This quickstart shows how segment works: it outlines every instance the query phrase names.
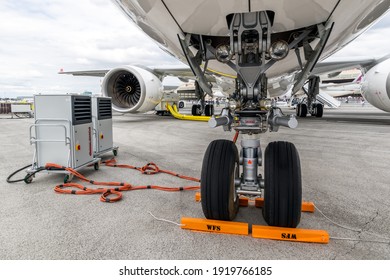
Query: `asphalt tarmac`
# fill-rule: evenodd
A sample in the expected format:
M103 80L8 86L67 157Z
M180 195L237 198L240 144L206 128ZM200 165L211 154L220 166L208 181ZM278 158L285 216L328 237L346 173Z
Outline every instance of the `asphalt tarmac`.
M63 182L63 175L39 173L31 184L19 183L7 184L6 177L17 169L31 163L33 156L33 149L29 142L28 129L34 119L11 119L6 115L0 115L0 166L0 260L41 259L114 259L314 259L318 260L341 259L390 259L390 114L378 110L370 106L343 105L340 109L326 109L322 119L313 118L299 119L299 127L294 130L282 128L276 133L266 133L261 137L263 151L269 142L280 140L293 142L297 148L301 159L304 200L311 201L330 219L340 225L333 224L318 212L302 214L300 228L321 229L328 231L332 240L327 244L297 243L253 238L249 236L194 232L182 229L174 224L157 220L148 213L180 224L180 217L203 217L201 205L194 200L195 191L167 192L155 190L140 190L123 193L123 199L116 203L101 203L98 195L67 195L55 193L53 188ZM155 162L160 168L195 177L200 177L203 155L210 141L217 139L233 139L234 133L225 133L222 128L210 129L206 123L176 120L168 116L161 117L151 114L134 115L115 115L113 128L115 145L119 146L118 163L142 166L149 162ZM113 168L102 166L98 172L89 167L80 171L94 181L124 181L136 185L156 185L177 187L197 184L164 174L144 175L135 170ZM248 207L240 209L236 220L253 224L266 225L259 208ZM293 113L287 108L284 113ZM110 152L104 159L112 157Z

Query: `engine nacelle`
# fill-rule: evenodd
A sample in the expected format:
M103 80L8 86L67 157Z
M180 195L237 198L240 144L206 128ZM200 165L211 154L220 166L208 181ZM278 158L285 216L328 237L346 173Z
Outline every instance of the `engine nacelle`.
M364 97L369 103L378 108L384 111L390 112L390 58L378 64L369 70L364 76L362 83L362 93Z
M142 68L135 66L123 66L111 70L106 74L102 83L102 92L104 96L112 97L112 106L113 110L123 113L141 113L153 110L161 101L163 93L162 88L162 84L159 78L152 73Z

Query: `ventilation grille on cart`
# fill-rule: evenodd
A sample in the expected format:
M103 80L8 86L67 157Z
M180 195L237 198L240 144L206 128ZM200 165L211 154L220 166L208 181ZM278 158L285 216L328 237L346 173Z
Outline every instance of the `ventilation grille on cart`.
M104 119L108 119L112 118L112 110L111 99L109 98L98 98L98 118L99 120Z
M88 123L92 121L91 106L91 101L90 97L86 96L72 96L73 106L73 125Z

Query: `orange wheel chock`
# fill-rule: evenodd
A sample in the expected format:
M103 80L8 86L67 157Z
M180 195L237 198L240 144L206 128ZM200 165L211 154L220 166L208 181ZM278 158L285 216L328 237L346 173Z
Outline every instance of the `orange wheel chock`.
M201 200L201 196L200 192L196 192L195 195L195 200L196 202L200 202Z
M315 211L315 207L313 202L307 202L303 201L301 211L303 212L307 212L314 213ZM250 201L254 201L246 197L240 196L239 199L239 206L242 207L246 207L248 206ZM262 198L256 198L254 202L255 202L255 207L260 208L262 208L264 204L264 199ZM196 192L195 197L196 202L200 202L201 201L201 197L200 192Z
M252 225L252 237L257 238L279 240L286 241L318 243L327 244L329 241L329 236L328 232L321 230L301 229L266 226L256 225ZM181 217L181 228L196 231L243 235L249 235L249 224L247 223L213 220L197 218Z
M301 211L304 212L309 212L314 213L315 211L315 207L313 202L308 202L302 201ZM258 208L262 208L264 204L264 199L262 198L256 198L255 201L255 206Z
M249 225L246 223L215 220L195 218L183 217L181 219L182 229L186 229L198 231L203 231L217 233L235 234L240 235L248 235L249 231Z
M239 197L239 206L242 207L248 207L249 205L249 200L250 202L249 198L245 197Z
M321 230L302 229L290 228L276 227L268 226L252 225L252 237L257 238L270 239L287 241L300 242L321 243L326 245L329 241L329 235L327 231Z

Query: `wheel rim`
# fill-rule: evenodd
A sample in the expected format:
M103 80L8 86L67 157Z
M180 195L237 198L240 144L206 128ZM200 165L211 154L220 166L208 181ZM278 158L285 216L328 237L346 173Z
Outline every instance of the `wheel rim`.
M233 170L230 177L230 195L234 197L229 197L229 201L230 217L231 215L230 220L233 220L235 216L235 209L237 202L238 199L237 192L235 185L235 179L238 178L239 178L239 166L238 162L235 162L234 165ZM234 216L233 214L234 212Z

